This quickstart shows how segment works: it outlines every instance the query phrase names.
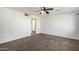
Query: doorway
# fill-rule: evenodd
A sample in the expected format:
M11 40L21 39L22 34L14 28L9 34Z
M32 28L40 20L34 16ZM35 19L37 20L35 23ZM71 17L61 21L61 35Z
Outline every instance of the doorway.
M31 34L32 36L36 34L36 19L37 18L33 17L31 19L31 25L32 33Z

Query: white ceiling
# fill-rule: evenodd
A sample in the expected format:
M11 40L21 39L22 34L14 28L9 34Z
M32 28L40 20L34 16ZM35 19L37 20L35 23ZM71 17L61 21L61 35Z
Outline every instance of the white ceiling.
M12 9L26 13L34 15L41 15L39 14L40 12L41 11L36 12L38 11L36 10L40 10L40 7L7 7L11 9ZM53 6L54 10L50 11L49 10L50 14L63 13L74 12L79 10L79 7L54 7ZM49 7L48 6L48 8L49 8Z

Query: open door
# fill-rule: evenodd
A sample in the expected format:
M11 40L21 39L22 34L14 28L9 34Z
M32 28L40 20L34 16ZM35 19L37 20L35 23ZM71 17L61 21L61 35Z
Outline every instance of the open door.
M35 18L31 18L31 25L32 31L31 35L35 35L36 33L36 18L34 17Z

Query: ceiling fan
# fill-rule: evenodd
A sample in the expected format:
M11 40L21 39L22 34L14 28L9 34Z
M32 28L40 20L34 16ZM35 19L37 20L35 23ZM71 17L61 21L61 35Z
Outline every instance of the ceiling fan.
M39 9L40 13L41 14L46 13L47 14L51 14L47 11L52 10L54 10L54 8L52 8L40 7L40 11Z

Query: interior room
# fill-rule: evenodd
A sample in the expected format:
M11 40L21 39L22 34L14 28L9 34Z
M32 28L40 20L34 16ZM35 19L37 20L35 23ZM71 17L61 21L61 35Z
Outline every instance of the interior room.
M0 7L0 51L79 51L79 7Z

